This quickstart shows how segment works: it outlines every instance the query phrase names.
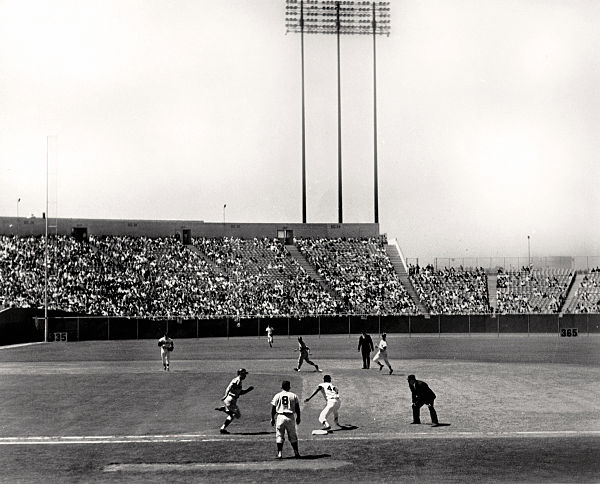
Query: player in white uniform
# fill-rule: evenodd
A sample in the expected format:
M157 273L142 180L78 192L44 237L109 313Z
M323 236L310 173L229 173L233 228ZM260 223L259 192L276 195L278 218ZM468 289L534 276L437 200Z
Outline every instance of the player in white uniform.
M242 416L237 405L237 401L240 395L243 395L253 390L254 386L249 386L246 390L242 389L242 382L248 373L246 369L242 368L236 371L238 376L232 379L225 391L225 396L221 399L224 403L223 406L215 408L215 410L225 412L227 416L225 421L220 428L220 434L226 434L230 433L226 429L233 419L238 419Z
M322 384L321 382L311 396L305 399L306 403L310 401L317 393L321 392L326 402L326 406L319 415L319 421L322 425L324 430L331 431L331 427L328 421L328 415L333 414L335 424L339 427L341 427L338 420L338 415L341 402L338 389L331 382L331 375L324 375Z
M272 328L269 324L265 330L267 334L267 340L270 347L274 346L273 345L273 336L274 328Z
M276 427L277 458L281 460L286 431L296 458L300 457L298 449L298 441L296 429L296 425L299 425L301 421L301 414L298 396L294 393L290 391L290 382L286 380L282 382L282 391L276 394L271 401L271 425Z
M377 347L378 350L373 360L375 362L379 365L380 372L384 366L379 360L383 360L388 367L390 376L394 372L388 360L387 347L386 337L386 333L381 334L381 340Z
M161 355L163 366L163 371L169 371L170 361L170 354L174 348L174 343L172 339L168 337L167 333L162 337L158 340L158 345L161 349Z

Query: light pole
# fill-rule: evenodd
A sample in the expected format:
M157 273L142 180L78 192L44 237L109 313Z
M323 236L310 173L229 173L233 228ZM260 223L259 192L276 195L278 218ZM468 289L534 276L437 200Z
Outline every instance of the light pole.
M530 235L527 236L528 244L528 268L531 269L531 258L530 241Z
M225 219L226 221L225 216L226 206L228 205L224 204L223 207L223 224L225 224Z
M299 32L301 36L302 113L302 192L303 224L306 220L305 146L304 72L304 33L325 34L335 34L337 39L337 75L338 135L338 222L343 223L342 196L342 161L341 118L341 80L340 57L340 35L373 35L373 82L374 118L373 122L374 144L374 215L375 223L379 223L378 203L377 143L376 74L376 35L390 35L390 1L359 1L307 0L286 0L286 27L288 32Z
M21 200L20 197L17 199L16 210L16 215L17 219L16 224L16 230L17 238L20 234L19 221L19 205Z

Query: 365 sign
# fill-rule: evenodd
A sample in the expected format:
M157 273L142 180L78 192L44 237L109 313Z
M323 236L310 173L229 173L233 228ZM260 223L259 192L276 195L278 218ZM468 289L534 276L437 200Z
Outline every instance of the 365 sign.
M560 336L563 337L577 337L578 335L578 329L576 328L561 328L560 332Z

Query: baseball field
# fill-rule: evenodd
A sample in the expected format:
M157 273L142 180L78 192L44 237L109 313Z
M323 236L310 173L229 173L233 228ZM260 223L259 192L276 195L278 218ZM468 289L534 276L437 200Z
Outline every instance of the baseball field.
M271 349L263 337L175 340L170 372L163 371L156 340L50 343L0 348L0 482L306 482L316 480L334 482L600 482L600 337L594 335L564 338L553 335L408 336L388 334L388 345L393 372L363 369L357 347L358 336L303 337L323 374L306 365L295 373L297 338L277 335ZM270 423L270 400L286 379L302 401L302 421L298 428L302 458L296 460L287 441L284 446L284 459L276 460L275 432ZM325 402L318 396L304 403L325 374L330 374L341 395L340 428L326 435L312 435ZM255 389L238 400L242 417L229 425L229 436L218 433L225 414L214 410L239 367L249 370L244 385ZM421 410L421 425L412 425L411 396L406 378L409 373L427 382L437 395L436 407L442 427L431 427L427 406Z

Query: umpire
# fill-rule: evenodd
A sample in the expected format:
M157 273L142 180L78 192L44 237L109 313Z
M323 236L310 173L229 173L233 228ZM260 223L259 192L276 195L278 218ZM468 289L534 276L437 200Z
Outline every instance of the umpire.
M416 379L415 375L409 375L407 378L412 395L412 402L413 420L412 424L420 424L420 410L423 405L427 405L429 409L433 428L439 426L437 414L434 408L434 401L436 397L435 393L430 389L426 382L422 381Z
M364 330L359 338L358 347L358 351L362 352L363 367L361 368L366 369L370 368L370 355L374 348L373 342L371 336L366 333Z

